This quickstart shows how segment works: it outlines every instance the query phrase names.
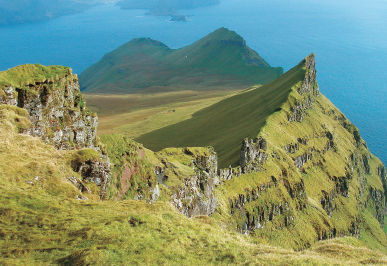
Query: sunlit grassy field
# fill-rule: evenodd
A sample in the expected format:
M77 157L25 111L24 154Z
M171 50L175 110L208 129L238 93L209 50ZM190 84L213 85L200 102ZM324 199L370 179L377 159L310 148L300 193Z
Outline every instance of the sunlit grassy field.
M122 95L116 94L110 95L100 94L102 95L84 94L89 108L98 113L99 121L98 134L101 135L115 133L119 133L128 136L132 138L136 138L144 134L160 128L186 120L191 118L194 113L200 110L241 92L232 90L217 90L213 91L181 91L158 93L136 94L128 94Z

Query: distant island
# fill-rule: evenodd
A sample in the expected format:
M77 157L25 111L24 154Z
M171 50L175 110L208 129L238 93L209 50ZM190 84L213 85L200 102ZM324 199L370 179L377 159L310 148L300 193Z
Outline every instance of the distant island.
M170 17L170 21L187 22L187 15L179 13L179 10L183 10L192 9L205 6L209 6L218 4L220 0L210 0L206 1L202 0L197 1L185 0L180 1L174 0L152 0L148 1L132 0L47 0L14 0L10 1L4 0L0 0L0 25L10 25L44 21L56 18L61 16L75 14L86 10L97 5L106 4L115 4L123 9L143 9L148 10L145 14L156 16L165 16Z
M200 0L196 1L188 0L183 0L179 1L175 0L152 0L148 1L134 0L121 0L116 4L123 9L143 9L148 10L147 15L160 16L170 16L170 21L178 21L183 22L187 21L187 16L179 13L179 10L193 9L206 6L210 6L214 5L219 4L220 0Z
M0 25L7 25L18 24L41 21L52 19L57 17L81 12L98 4L112 3L114 0L39 0L14 0L10 1L0 0Z
M188 19L188 17L184 15L171 15L170 21L182 22L186 22Z

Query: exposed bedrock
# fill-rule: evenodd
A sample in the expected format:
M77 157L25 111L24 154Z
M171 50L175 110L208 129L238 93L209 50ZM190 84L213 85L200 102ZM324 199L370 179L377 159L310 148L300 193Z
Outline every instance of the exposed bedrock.
M101 188L101 197L105 194L107 188L110 181L110 163L109 159L101 150L97 142L97 131L98 117L87 109L81 95L79 87L77 75L71 73L71 69L68 68L54 78L27 83L22 87L16 87L11 85L7 85L0 89L0 104L5 104L17 106L28 111L30 121L32 122L32 126L27 130L24 133L41 138L45 143L53 145L58 149L67 150L78 150L86 148L90 148L99 152L100 156L96 161L89 161L79 172L84 180L96 183ZM42 72L46 71L45 67L40 66ZM77 173L79 169L74 169Z
M243 173L247 173L253 171L258 171L262 169L262 166L266 160L267 160L268 156L266 152L267 148L267 144L265 140L261 137L253 139L246 138L242 143L240 161L241 168Z
M189 217L192 217L202 215L212 215L217 207L217 199L215 193L215 187L219 182L219 178L217 174L217 156L213 149L209 149L209 151L206 155L192 153L187 147L184 152L187 155L192 157L193 168L195 173L193 176L182 176L182 184L172 189L171 202L180 212ZM158 173L164 172L164 170L157 169ZM167 167L173 168L173 166L169 166L166 163Z

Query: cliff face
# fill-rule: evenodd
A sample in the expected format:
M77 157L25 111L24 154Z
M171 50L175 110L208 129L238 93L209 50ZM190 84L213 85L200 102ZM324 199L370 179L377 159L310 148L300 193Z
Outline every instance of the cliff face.
M12 105L27 110L31 126L23 132L32 136L38 137L48 144L53 145L56 149L69 150L92 149L98 151L100 156L91 160L85 160L72 165L75 172L79 172L83 178L97 184L101 189L101 196L104 195L109 183L110 177L110 163L108 157L101 152L97 142L97 131L98 119L95 114L89 111L86 107L79 89L78 79L76 75L72 74L71 69L63 67L46 67L39 65L23 65L1 73L0 78L0 104Z
M167 148L155 154L157 159L158 166L156 168L158 183L170 200L170 201L180 212L189 217L204 215L213 215L218 203L215 193L215 186L220 183L217 173L217 158L216 154L212 148Z
M112 163L112 175L111 184L108 190L107 198L115 200L122 200L126 199L143 200L152 203L158 200L165 201L169 201L180 212L189 217L213 214L217 206L217 201L215 193L215 186L219 184L219 179L217 173L217 158L216 154L212 148L169 148L156 153L146 149L142 145L131 140L127 137L119 135L110 135L101 137Z
M87 110L81 96L77 76L72 74L70 68L61 76L57 76L51 80L46 79L25 84L22 88L16 88L12 86L5 86L3 89L4 95L0 101L3 104L15 105L28 111L32 124L32 128L28 132L30 135L39 137L44 141L53 145L58 149L91 148L95 147L96 133L98 122L96 115Z
M371 235L378 235L374 240L380 247L387 243L383 230L385 203L385 191L382 183L385 173L383 164L373 155L368 150L358 131L335 106L320 94L316 79L315 58L312 54L299 64L301 76L298 83L292 87L288 98L278 111L270 116L256 138L244 140L241 147L241 167L220 171L221 179L226 181L217 190L217 195L221 203L215 216L226 224L231 222L240 232L249 233L284 246L303 248L310 246L314 241L340 236L351 235L366 239ZM380 225L373 228L374 221Z

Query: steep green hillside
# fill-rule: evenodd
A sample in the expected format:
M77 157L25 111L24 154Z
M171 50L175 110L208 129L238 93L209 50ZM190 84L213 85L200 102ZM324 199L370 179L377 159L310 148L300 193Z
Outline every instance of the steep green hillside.
M268 265L289 263L298 265L327 263L343 265L365 263L386 263L387 259L382 253L368 249L362 242L354 238L344 238L321 242L302 252L297 252L260 243L248 236L221 228L213 218L202 216L190 219L177 212L168 201L162 199L152 204L142 201L127 200L123 201L101 201L94 192L81 193L67 180L67 176L78 175L70 168L72 152L55 150L51 145L44 144L40 139L17 133L20 129L28 126L29 123L24 109L2 105L0 109L0 187L0 264L9 265L40 265L44 264L75 265L179 264L264 264ZM138 144L131 142L122 145L122 151ZM113 139L107 142L119 143Z
M241 88L256 84L266 83L278 77L282 72L282 68L272 68L255 52L247 46L243 38L234 32L227 29L221 28L189 46L175 50L169 48L160 42L145 38L135 39L104 56L99 62L85 70L80 77L80 82L83 89L88 92L94 92L107 93L116 92L120 93L149 90L157 91L164 90L227 88Z
M369 152L356 127L328 100L320 94L316 80L315 61L314 56L309 56L302 62L304 78L292 86L287 100L282 104L281 109L268 117L265 124L253 139L244 139L241 150L240 167L230 170L222 170L221 176L224 180L224 184L217 189L219 204L218 212L214 216L228 226L273 244L301 249L306 248L316 241L348 235L358 237L370 246L381 249L386 253L387 237L383 230L386 192L383 187L386 182L385 168L382 162Z
M198 112L193 115L193 118L149 133L141 136L135 139L150 149L156 151L160 150L166 147L201 146L213 146L218 154L220 167L234 166L239 163L240 149L240 144L245 137L253 137L257 135L260 129L265 123L268 116L274 112L279 111L281 106L288 96L292 86L303 80L305 75L304 62L300 64L269 84L240 94L229 98Z

